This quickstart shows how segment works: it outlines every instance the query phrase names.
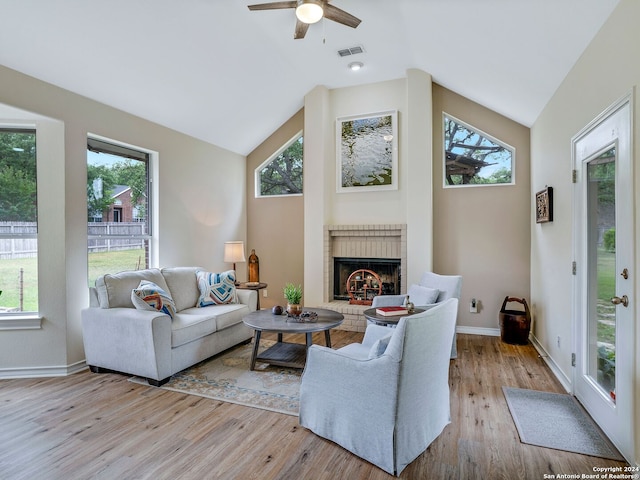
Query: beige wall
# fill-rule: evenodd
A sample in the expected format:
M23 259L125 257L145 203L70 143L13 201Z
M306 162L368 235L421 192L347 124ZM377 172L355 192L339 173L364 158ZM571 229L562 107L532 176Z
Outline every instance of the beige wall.
M537 190L546 184L554 186L554 222L533 229L531 254L532 266L531 281L532 299L537 311L536 337L569 383L572 379L571 354L574 348L572 313L573 278L571 274L572 250L572 173L571 138L608 107L637 87L640 82L640 31L636 23L640 17L640 3L635 0L621 0L611 16L571 71L532 127L531 138L532 166L532 189ZM631 353L634 359L635 397L635 462L640 462L640 346L639 310L636 301L640 298L640 282L635 280L635 300L630 307L635 309L635 351ZM633 135L635 160L634 185L636 206L640 205L640 139L635 125ZM635 234L635 264L629 271L640 272L640 224L636 207ZM634 117L640 119L640 107L636 97ZM558 347L555 341L557 335L566 340Z
M216 270L230 268L223 261L223 242L232 239L244 240L246 235L245 157L227 151L0 66L0 104L20 109L23 122L33 117L38 129L38 163L39 273L40 311L44 319L40 330L7 330L0 332L0 376L65 374L84 360L79 310L88 304L87 273L86 140L89 132L157 152L155 179L157 225L158 265L197 265Z
M286 281L305 283L305 302L322 303L323 248L321 227L325 224L407 224L409 269L408 284L418 281L423 272L432 269L440 273L463 275L463 295L458 325L479 332L496 334L498 327L498 312L505 295L529 298L530 220L531 196L529 170L529 133L528 129L437 85L432 85L430 75L411 69L405 79L334 90L318 87L308 94L304 108L305 146L304 197L253 198L253 170L296 133L303 123L300 112L278 130L247 158L248 251L254 247L260 259L261 280L269 283L269 298L262 298L262 307L282 303L281 288ZM335 121L337 117L392 109L398 110L399 136L399 187L396 191L336 193ZM432 172L431 158L442 159L442 114L443 110L516 147L516 185L451 189L442 189L442 163L436 160ZM468 304L471 297L480 299L483 306L478 314L469 314ZM298 227L285 229L273 227L283 224L285 218L291 218L290 224ZM434 214L431 208L433 187Z
M269 308L275 305L284 305L283 290L285 284L291 282L297 285L303 283L304 252L303 205L303 195L255 198L255 170L286 143L303 130L304 111L300 110L252 152L247 156L247 176L246 180L247 190L247 256L254 248L259 259L260 280L268 284L267 288L261 291L261 308ZM262 296L266 289L267 297ZM306 142L302 144L306 147Z
M378 83L331 90L319 86L305 97L305 147L304 224L305 232L304 271L305 303L318 304L323 301L323 246L323 225L394 224L407 224L407 251L411 258L405 273L408 283L416 282L424 271L432 269L431 216L431 136L425 133L431 130L431 76L419 70L408 70L406 78ZM336 118L346 116L372 113L396 109L398 113L398 190L336 193Z
M529 129L434 83L433 90L433 121L434 271L443 274L461 274L463 281L458 323L469 331L476 329L499 329L498 313L506 295L524 298L530 303L530 254L531 204L529 144ZM514 185L449 188L443 188L443 111L516 148ZM476 315L469 312L471 297L480 301L480 309Z

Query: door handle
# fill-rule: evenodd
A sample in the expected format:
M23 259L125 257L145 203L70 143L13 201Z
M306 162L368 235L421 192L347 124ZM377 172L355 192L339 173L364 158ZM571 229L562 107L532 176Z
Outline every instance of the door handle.
M628 307L629 303L629 301L627 295L624 295L621 297L614 296L611 300L611 304L617 305L621 304L625 307Z

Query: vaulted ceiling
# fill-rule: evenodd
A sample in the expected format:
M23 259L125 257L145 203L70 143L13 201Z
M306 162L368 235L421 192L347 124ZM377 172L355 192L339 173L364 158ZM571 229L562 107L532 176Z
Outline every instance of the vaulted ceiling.
M249 153L303 105L305 94L318 85L335 88L402 78L410 67L430 72L434 81L527 126L531 126L558 86L620 0L332 0L332 4L363 20L356 30L325 19L311 26L303 40L294 40L295 13L292 9L250 12L246 5L270 0L0 0L0 64L243 155ZM361 45L365 52L341 58L338 50ZM346 67L355 60L365 65L355 73Z

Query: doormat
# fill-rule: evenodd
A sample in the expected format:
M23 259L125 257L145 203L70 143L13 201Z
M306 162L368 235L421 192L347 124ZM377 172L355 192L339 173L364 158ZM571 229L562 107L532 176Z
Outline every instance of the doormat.
M279 367L257 362L254 371L249 371L253 343L238 346L173 375L170 381L158 388L266 410L297 416L299 411L299 394L302 370L293 368ZM260 351L274 345L275 341L264 340L260 341ZM147 385L146 380L138 377L132 377L129 381Z
M503 386L503 392L522 443L598 457L616 460L626 461L574 397L570 395L507 387Z

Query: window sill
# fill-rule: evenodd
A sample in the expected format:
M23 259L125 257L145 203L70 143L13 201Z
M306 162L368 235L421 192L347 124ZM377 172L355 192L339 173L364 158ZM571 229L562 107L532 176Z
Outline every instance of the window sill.
M37 314L26 314L24 315L0 315L0 330L25 330L42 329L42 317Z

